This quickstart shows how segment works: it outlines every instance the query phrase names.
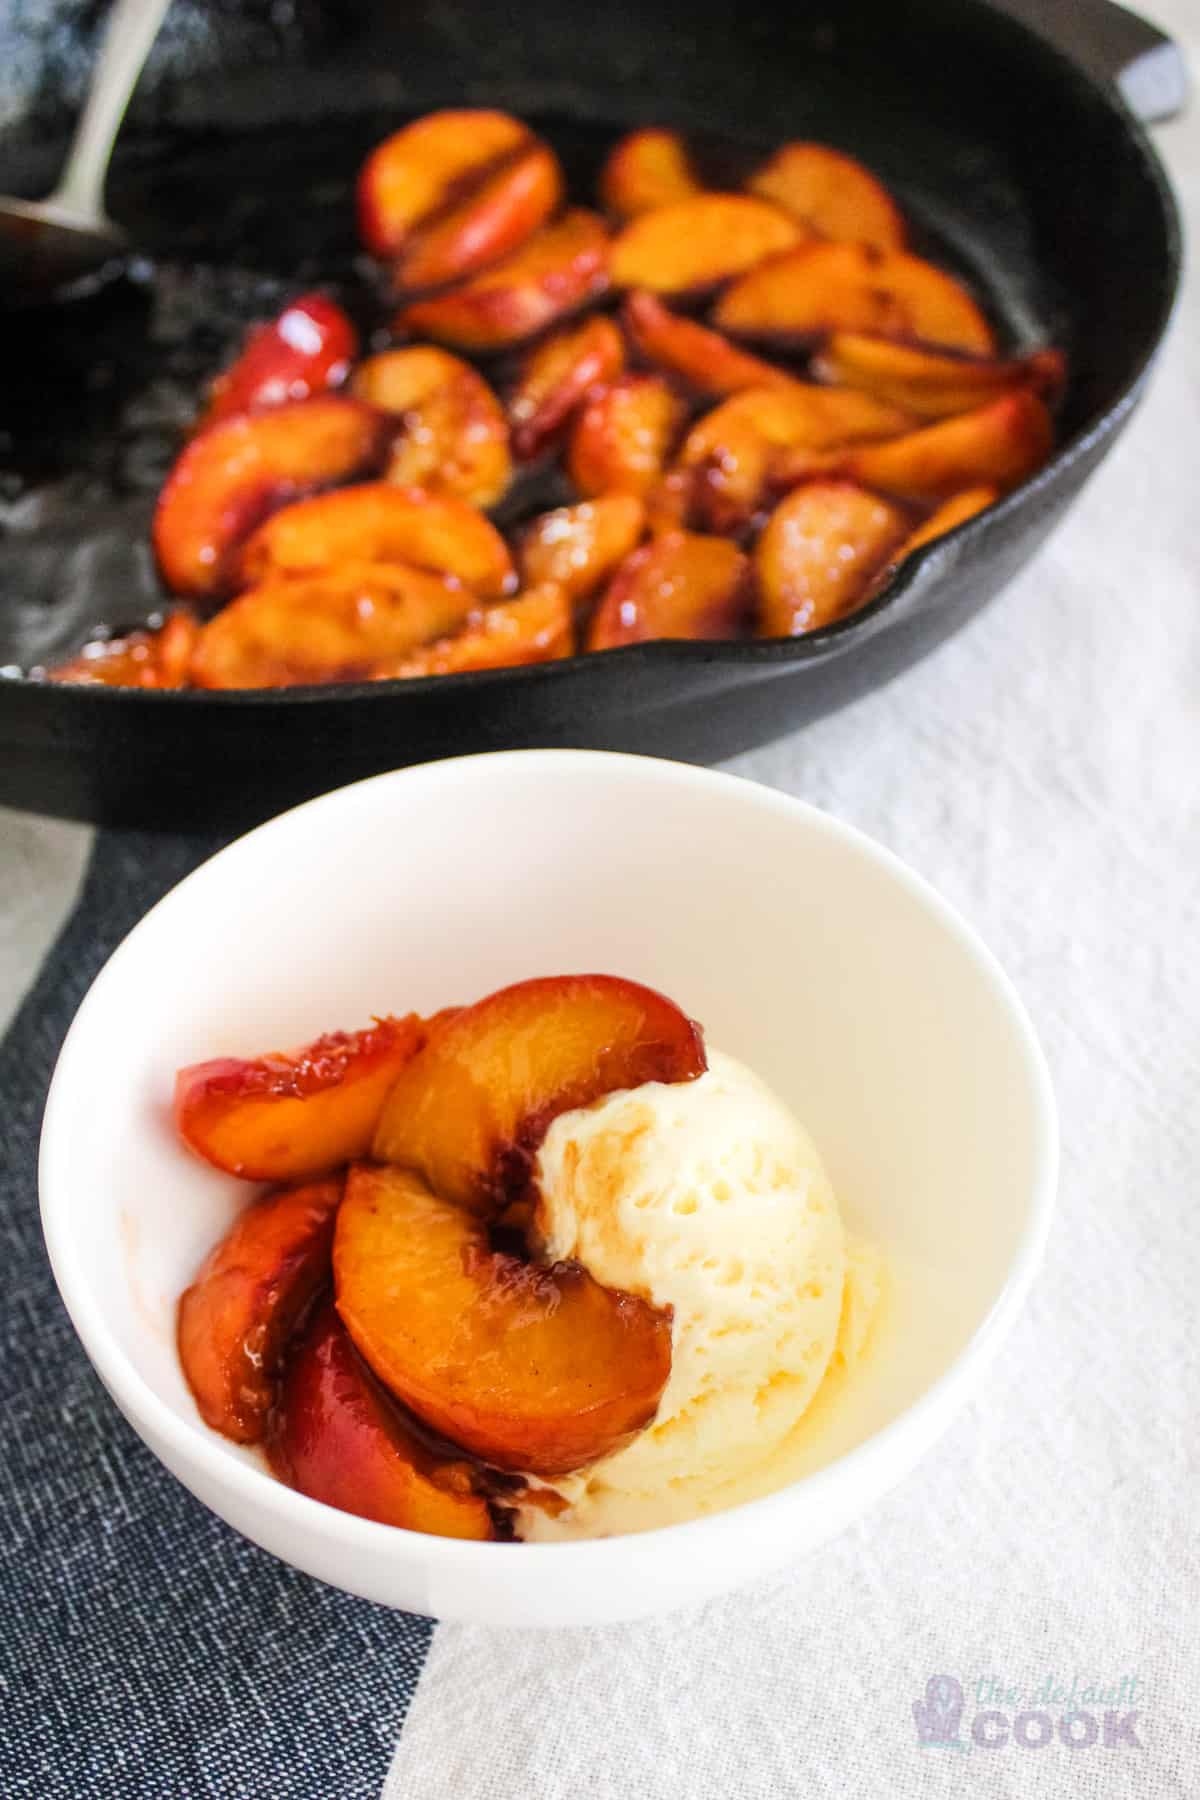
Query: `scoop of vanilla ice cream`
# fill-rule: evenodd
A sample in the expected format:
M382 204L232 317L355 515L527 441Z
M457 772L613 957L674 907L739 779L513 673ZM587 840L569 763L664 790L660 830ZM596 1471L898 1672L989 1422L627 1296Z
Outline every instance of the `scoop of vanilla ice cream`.
M654 1420L631 1442L578 1474L550 1484L569 1505L556 1516L533 1505L522 1508L521 1535L531 1539L607 1535L665 1524L732 1503L738 1485L772 1459L812 1401L837 1344L847 1255L838 1209L818 1152L805 1130L757 1075L729 1056L710 1050L707 1073L690 1083L643 1085L558 1117L546 1135L539 1157L540 1223L551 1258L576 1259L600 1282L674 1309L671 1373Z

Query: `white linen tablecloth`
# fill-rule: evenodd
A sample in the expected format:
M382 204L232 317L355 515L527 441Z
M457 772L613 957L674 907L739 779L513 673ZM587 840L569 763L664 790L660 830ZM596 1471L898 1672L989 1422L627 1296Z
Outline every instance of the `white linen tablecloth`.
M1057 1222L1031 1303L969 1410L903 1486L850 1531L780 1578L663 1622L565 1633L509 1634L439 1625L385 1786L385 1800L575 1800L581 1793L635 1800L986 1796L1187 1800L1200 1793L1200 1557L1197 1553L1200 1271L1200 296L1193 277L1147 402L1058 535L1001 601L917 669L830 720L730 765L848 818L909 860L980 928L1027 1001L1054 1069L1065 1153ZM0 1021L24 990L70 905L89 845L83 828L0 814ZM952 1675L964 1690L963 1738L981 1709L1004 1715L986 1729L1004 1742L963 1755L917 1745L912 1706L933 1676ZM1200 109L1157 132L1194 233L1200 216ZM1102 1722L1097 1742L1068 1747L1017 1715L1076 1709ZM1160 0L1154 11L1200 69L1200 11L1195 0Z

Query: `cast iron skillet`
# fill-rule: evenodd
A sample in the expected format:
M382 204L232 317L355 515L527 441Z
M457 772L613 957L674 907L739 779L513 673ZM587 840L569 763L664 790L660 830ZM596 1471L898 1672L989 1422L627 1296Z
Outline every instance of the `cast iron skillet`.
M633 8L596 7L591 0L542 0L525 28L481 0L437 0L424 8L361 0L341 42L309 41L294 63L168 84L145 97L115 166L109 205L156 259L88 301L3 331L9 366L0 375L16 462L7 484L9 531L0 544L0 663L25 667L67 654L95 618L125 625L159 605L144 524L189 397L250 319L298 279L351 277L354 251L348 187L361 152L405 115L462 102L504 105L545 125L584 192L615 127L662 121L752 147L810 135L861 154L895 187L928 244L974 276L1011 341L1065 345L1073 371L1056 456L1029 484L908 565L886 594L851 619L801 640L774 643L650 644L537 668L420 681L261 693L163 693L58 687L17 676L0 684L0 802L74 818L143 825L235 827L351 778L407 762L500 746L595 745L714 761L817 717L906 667L974 615L1040 545L1130 416L1168 319L1180 269L1177 219L1159 163L1116 89L983 0L793 0L764 11L713 0L642 0ZM1131 65L1155 35L1102 0L1066 0L1090 60ZM49 173L50 147L16 141L0 159L0 189L35 192ZM1153 76L1173 77L1160 45L1127 74L1126 91L1146 114L1167 104Z

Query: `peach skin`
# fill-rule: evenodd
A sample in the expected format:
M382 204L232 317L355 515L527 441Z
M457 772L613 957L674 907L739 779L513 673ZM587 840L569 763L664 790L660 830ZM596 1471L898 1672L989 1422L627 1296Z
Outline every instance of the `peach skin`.
M366 159L357 182L357 209L360 235L366 248L378 257L387 258L397 254L414 228L485 177L492 166L532 141L526 125L505 113L485 109L441 110L412 122L383 141Z
M556 210L564 194L563 176L556 157L547 146L533 142L489 174L467 198L414 233L402 249L394 273L395 286L400 291L442 286L473 274L519 248Z
M645 360L683 381L697 393L722 397L749 388L793 385L796 378L772 364L740 348L723 335L698 322L668 310L654 293L637 289L626 298L621 311L622 322L634 346Z
M385 1524L446 1537L487 1540L496 1536L485 1499L475 1489L475 1472L467 1463L435 1457L373 1377L353 1347L331 1301L320 1307L289 1357L267 1446L273 1472L299 1491L332 1507Z
M177 1318L177 1338L181 1365L202 1417L209 1426L238 1443L255 1443L264 1436L289 1340L319 1290L329 1282L335 1214L342 1197L341 1177L309 1185L276 1189L243 1210L180 1299Z
M524 461L538 454L556 438L593 388L613 381L625 368L625 347L620 332L609 318L599 317L552 334L526 355L508 404L515 454Z
M238 357L212 384L202 427L235 413L260 410L299 400L341 385L358 351L358 334L343 309L323 293L306 293L288 304L276 318L251 330Z
M394 330L413 336L427 336L456 348L486 352L517 346L599 296L608 288L608 231L599 215L575 208L535 233L519 250L459 286L401 309L393 322Z

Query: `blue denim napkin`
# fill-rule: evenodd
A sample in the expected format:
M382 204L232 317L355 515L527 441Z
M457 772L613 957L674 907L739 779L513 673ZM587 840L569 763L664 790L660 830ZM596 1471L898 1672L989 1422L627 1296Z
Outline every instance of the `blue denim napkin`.
M7 1800L129 1800L354 1800L379 1793L428 1645L432 1623L348 1597L289 1569L239 1537L198 1503L157 1463L116 1410L93 1373L57 1296L44 1250L37 1213L36 1158L43 1103L54 1061L75 1009L101 964L148 907L217 846L210 841L101 833L77 907L0 1048L3 1131L0 1147L0 1506L0 1794Z

